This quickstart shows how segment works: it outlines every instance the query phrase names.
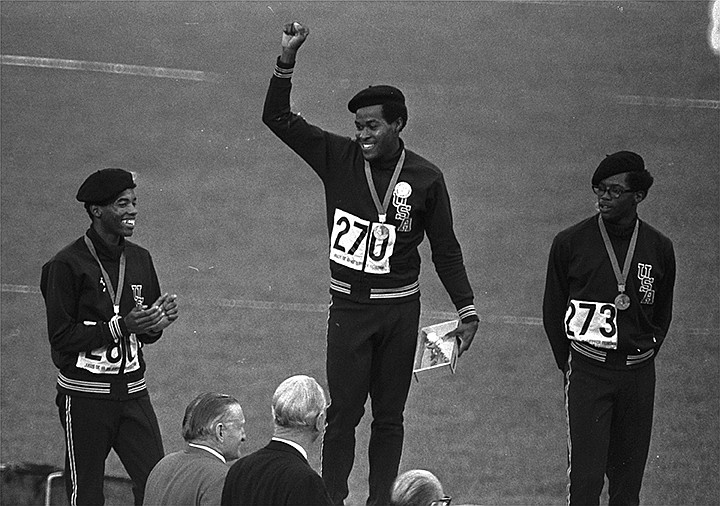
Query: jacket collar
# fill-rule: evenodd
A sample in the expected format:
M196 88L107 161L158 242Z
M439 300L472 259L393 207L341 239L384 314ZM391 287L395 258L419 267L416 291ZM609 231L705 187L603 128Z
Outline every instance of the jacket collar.
M214 449L206 445L198 443L188 443L188 447L187 451L190 453L199 453L204 454L211 455L217 458L223 462L223 463L227 463L226 459L221 453Z
M394 170L404 148L404 142L399 138L399 147L397 151L388 159L381 162L379 161L373 161L369 163L372 169L380 170L385 171L390 171Z
M278 451L282 451L293 454L307 462L307 453L301 446L296 443L289 441L285 439L273 437L269 443L265 448Z
M634 220L628 225L618 225L604 221L604 224L609 235L617 238L626 239L631 237L634 231L635 224L640 218L636 216Z
M95 248L99 258L117 261L120 257L121 253L124 251L126 244L125 238L121 236L119 245L109 245L102 239L91 225L86 233L86 234L91 240Z

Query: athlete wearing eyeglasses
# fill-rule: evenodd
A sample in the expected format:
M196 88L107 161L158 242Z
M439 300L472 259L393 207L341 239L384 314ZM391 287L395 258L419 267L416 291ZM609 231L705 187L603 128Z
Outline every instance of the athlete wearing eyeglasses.
M638 217L636 208L646 197L654 180L638 154L626 150L608 156L600 163L592 178L592 188L597 197L597 214L559 233L553 241L548 265L543 307L544 326L557 364L564 374L566 412L569 429L568 454L568 504L598 505L606 474L609 481L609 504L637 504L651 437L655 384L655 358L667 334L671 320L676 265L672 241Z

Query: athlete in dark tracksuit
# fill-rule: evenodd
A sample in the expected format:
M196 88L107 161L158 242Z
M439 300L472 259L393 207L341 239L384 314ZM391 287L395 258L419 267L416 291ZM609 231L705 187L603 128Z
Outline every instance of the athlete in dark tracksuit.
M41 289L46 305L48 330L53 362L58 369L56 401L66 441L65 481L70 504L100 505L104 503L103 489L105 461L111 448L115 450L132 480L136 504L142 504L145 482L152 468L164 455L160 431L145 383L142 346L157 341L165 328L178 316L174 296L162 296L150 252L124 238L132 234L135 221L134 185L131 174L121 169L105 169L90 176L79 192L77 199L99 203L86 205L89 213L98 213L86 234L60 251L42 267ZM114 300L121 279L121 296Z
M565 374L566 411L569 427L568 451L569 465L568 504L587 505L598 504L606 474L609 481L609 505L638 504L641 485L651 437L655 383L655 358L667 334L671 320L675 269L675 260L672 241L636 216L636 205L645 198L652 181L640 156L627 151L608 156L601 164L593 179L593 188L598 195L599 213L559 233L552 244L548 266L543 308L544 325L558 366ZM634 249L628 267L624 290L630 302L619 299L618 280L600 228L604 227L622 275L628 251Z
M354 462L355 429L362 417L367 396L371 396L373 418L369 448L369 504L389 504L390 487L397 474L403 443L403 413L409 390L420 314L419 283L420 258L417 248L427 233L436 270L458 312L461 322L457 335L463 342L461 350L467 349L476 331L478 318L473 303L473 294L465 270L460 246L453 231L450 203L442 174L434 165L407 149L397 135L405 120L387 120L377 112L388 101L404 102L402 95L396 88L382 86L362 91L348 105L359 123L357 141L330 133L308 123L300 116L291 112L290 95L295 52L307 35L307 29L296 23L285 26L282 52L269 85L262 120L276 135L308 163L324 183L330 245L331 295L327 340L327 379L332 402L328 412L328 425L323 444L322 475L334 503L341 505L348 494L347 480ZM384 224L377 206L387 192L392 194L387 210L387 220ZM389 140L391 149L375 157L373 149ZM377 194L374 200L371 184Z

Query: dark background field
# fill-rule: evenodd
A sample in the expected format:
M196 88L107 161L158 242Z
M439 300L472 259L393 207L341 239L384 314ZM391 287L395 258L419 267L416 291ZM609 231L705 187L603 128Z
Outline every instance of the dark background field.
M708 1L374 2L0 2L2 54L116 63L209 72L221 79L208 82L5 65L1 66L1 269L1 461L63 464L62 434L54 405L54 369L49 356L43 303L38 288L41 264L87 228L88 218L73 196L85 176L102 167L119 166L138 172L140 213L134 240L152 251L163 288L179 294L183 315L158 344L145 348L151 392L168 451L180 449L179 423L185 404L199 392L218 389L238 396L248 419L247 453L263 446L270 435L269 398L280 380L304 372L323 381L328 272L321 184L311 171L260 123L260 111L279 46L281 24L295 18L312 28L294 76L294 108L314 123L351 136L352 117L344 104L359 88L389 82L405 91L410 111L405 143L443 168L453 201L455 221L482 321L473 349L461 359L456 376L415 384L409 400L403 469L422 467L436 472L458 504L563 504L565 485L565 433L561 381L539 321L547 253L554 234L594 212L589 176L605 154L627 148L642 154L657 183L640 209L641 216L674 239L678 263L675 320L658 361L655 429L642 496L644 504L720 504L719 299L719 188L720 132L718 58L708 46ZM423 248L423 324L452 318L452 307L432 268L428 249ZM351 504L365 504L367 420L360 426L356 469L351 478ZM113 455L106 472L122 477L125 471Z

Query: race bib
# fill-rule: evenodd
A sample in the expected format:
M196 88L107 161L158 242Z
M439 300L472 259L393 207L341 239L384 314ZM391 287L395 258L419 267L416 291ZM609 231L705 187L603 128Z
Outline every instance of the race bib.
M565 329L568 339L586 342L597 347L609 349L617 349L617 310L614 304L597 302L571 300L568 306L565 317Z
M101 347L90 352L80 352L76 365L79 369L80 368L96 374L119 374L122 361L122 349L120 343ZM138 370L140 367L138 352L140 345L135 334L131 334L127 342L128 345L125 350L126 359L125 363L124 372L132 372Z
M373 274L386 274L390 272L390 258L393 252L396 239L396 230L394 226L386 223L382 224L364 220L342 210L336 208L334 218L330 244L330 260L348 268Z

